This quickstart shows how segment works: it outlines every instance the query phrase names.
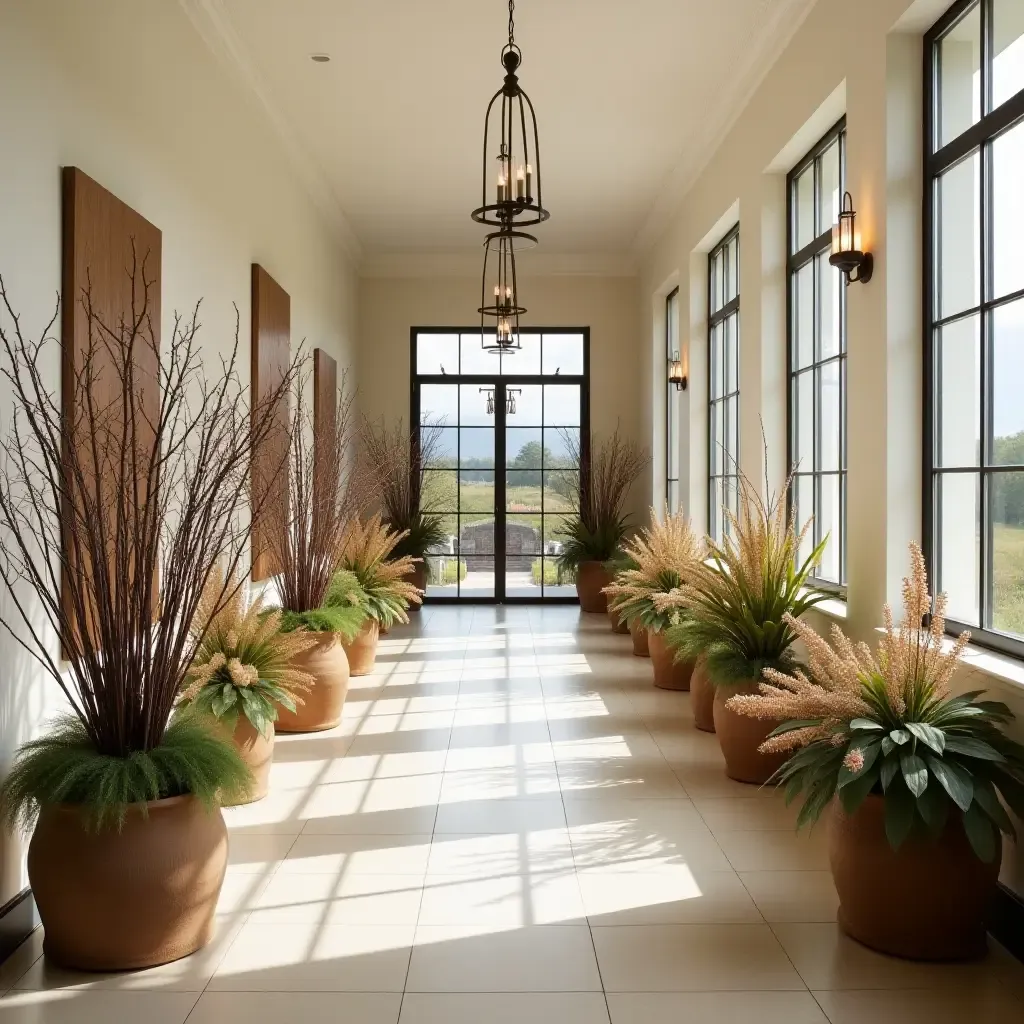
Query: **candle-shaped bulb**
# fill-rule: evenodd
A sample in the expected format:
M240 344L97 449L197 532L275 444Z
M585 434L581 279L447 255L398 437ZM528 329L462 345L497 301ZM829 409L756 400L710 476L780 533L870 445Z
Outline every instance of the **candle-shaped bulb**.
M533 195L532 185L533 173L531 165L528 162L525 167L525 190L527 201L532 203Z
M516 198L521 199L525 198L526 191L525 174L525 168L521 165L516 172Z

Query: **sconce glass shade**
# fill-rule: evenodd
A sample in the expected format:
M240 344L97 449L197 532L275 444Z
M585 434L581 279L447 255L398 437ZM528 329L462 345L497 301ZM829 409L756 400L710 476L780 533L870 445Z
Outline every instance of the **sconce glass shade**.
M843 273L848 284L854 281L865 283L870 279L873 267L873 256L860 250L860 242L856 227L856 213L853 207L851 194L847 190L844 194L837 224L833 224L831 250L829 262Z
M683 369L678 351L673 357L669 364L669 383L674 384L677 390L686 390L688 381Z

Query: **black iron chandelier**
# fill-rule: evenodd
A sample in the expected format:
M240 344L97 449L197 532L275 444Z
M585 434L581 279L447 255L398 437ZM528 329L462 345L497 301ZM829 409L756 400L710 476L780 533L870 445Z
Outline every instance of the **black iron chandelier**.
M498 229L486 235L480 306L482 348L495 353L512 352L519 350L519 317L527 311L519 299L515 259L517 251L537 244L537 237L523 230L548 220L550 213L543 207L537 123L532 103L520 85L516 74L523 56L514 39L514 0L509 0L509 36L501 54L501 62L506 72L503 84L490 100L485 116L481 205L471 213L472 220ZM488 147L499 138L494 201L488 202L489 173ZM497 114L499 119L492 133L492 121ZM489 321L494 323L494 334L488 327Z

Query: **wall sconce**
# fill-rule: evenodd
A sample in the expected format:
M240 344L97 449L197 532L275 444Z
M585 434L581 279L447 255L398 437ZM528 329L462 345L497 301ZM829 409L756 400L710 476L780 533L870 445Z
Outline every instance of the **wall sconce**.
M854 282L867 283L871 278L873 267L873 257L871 253L861 251L859 237L856 231L855 222L856 213L853 208L851 194L847 190L844 194L838 223L833 226L831 251L829 262L844 274L847 284Z
M674 384L677 391L683 391L687 389L688 383L688 378L684 372L679 353L675 352L672 359L669 364L669 372L668 379L670 384Z

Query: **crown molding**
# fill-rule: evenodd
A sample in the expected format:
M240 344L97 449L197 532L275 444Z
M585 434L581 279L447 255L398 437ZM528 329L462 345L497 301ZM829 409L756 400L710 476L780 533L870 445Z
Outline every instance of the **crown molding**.
M765 78L818 0L763 0L762 8L773 7L766 22L758 32L754 48L745 62L739 66L729 88L725 91L666 178L652 207L633 243L634 256L640 261L664 233L679 211L687 194L720 147Z
M480 277L482 266L482 249L478 247L444 250L378 250L365 252L359 272L361 277L368 278ZM566 276L632 277L637 275L637 264L630 253L558 253L538 249L527 251L517 258L517 271L520 278Z
M255 96L282 144L283 152L296 175L317 208L332 226L344 252L358 265L362 257L362 247L341 206L333 189L316 160L272 100L268 89L239 35L236 31L222 0L178 0L194 27L217 59Z

